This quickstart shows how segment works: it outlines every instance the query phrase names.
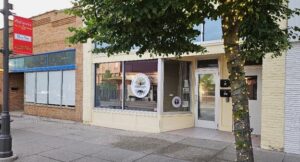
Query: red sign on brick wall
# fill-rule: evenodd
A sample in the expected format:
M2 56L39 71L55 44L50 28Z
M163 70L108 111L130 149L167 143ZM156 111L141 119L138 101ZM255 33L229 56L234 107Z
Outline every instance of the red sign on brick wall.
M13 33L13 50L14 54L19 54L32 55L33 49L33 28L32 30L33 25L32 20L16 16L14 16Z

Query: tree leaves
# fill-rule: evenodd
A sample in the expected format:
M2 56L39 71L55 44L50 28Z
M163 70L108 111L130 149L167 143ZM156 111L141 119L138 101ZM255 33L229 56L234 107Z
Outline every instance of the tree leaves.
M193 43L197 35L200 34L198 30L193 29L193 26L203 23L206 17L214 19L227 12L239 11L241 21L238 34L242 41L240 48L242 55L251 60L263 57L267 53L274 53L275 56L281 55L282 51L290 48L289 37L294 38L299 38L296 32L292 32L299 28L291 27L288 33L286 29L280 29L279 22L296 14L300 14L299 9L292 10L287 7L288 0L252 0L226 1L226 3L221 3L225 0L188 0L184 1L180 0L78 0L73 1L74 7L67 12L83 18L86 27L76 29L72 28L69 30L75 34L68 39L72 43L82 43L91 38L93 42L110 44L111 45L101 49L95 49L95 52L105 52L111 54L129 52L133 46L140 47L138 54L141 55L147 51L157 55L171 55L179 56L185 53L196 52L203 52L204 48Z

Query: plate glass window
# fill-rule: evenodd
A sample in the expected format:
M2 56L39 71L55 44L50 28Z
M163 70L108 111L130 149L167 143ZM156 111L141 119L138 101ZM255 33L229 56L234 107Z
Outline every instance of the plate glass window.
M164 108L164 112L188 111L190 111L190 94L191 90L190 75L190 67L191 63L189 62L183 61L169 60L165 60L164 63L164 98L163 102Z
M122 63L120 62L109 62L111 63L106 63L96 64L95 75L95 82L96 80L95 89L95 107L105 108L122 109L122 104L121 100L122 96Z
M157 73L158 61L156 60L145 60L141 61L133 61L125 62L125 102L125 107L124 109L134 110L153 111L157 111L157 86L158 82Z
M53 71L49 72L49 103L49 104L56 105L61 105L61 94L62 78L62 71Z

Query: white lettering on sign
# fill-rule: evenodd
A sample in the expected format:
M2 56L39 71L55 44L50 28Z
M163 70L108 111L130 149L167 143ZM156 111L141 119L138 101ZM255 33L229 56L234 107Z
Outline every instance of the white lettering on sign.
M28 42L32 42L32 37L20 34L16 34L14 35L16 40L19 40Z

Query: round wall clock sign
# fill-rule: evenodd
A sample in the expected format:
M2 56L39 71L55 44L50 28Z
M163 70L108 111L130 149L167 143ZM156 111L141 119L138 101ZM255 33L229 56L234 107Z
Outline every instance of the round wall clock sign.
M131 89L134 95L138 98L143 98L147 96L150 90L150 80L148 76L142 73L138 73L140 74L136 74L136 75L133 79L131 83Z

